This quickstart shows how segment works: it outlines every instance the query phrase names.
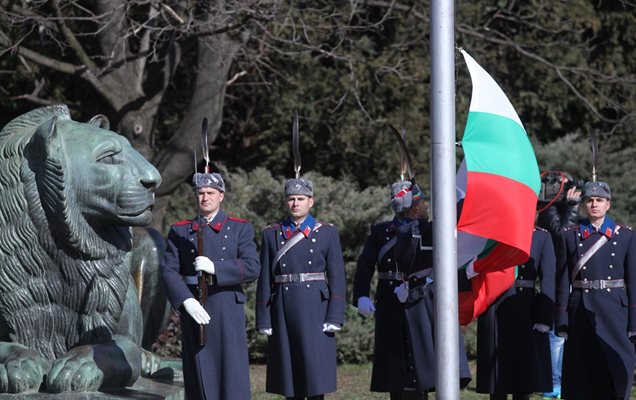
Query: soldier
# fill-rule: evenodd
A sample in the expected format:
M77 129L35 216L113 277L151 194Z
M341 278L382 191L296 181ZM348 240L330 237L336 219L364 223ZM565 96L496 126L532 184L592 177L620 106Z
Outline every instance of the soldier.
M404 183L400 182L391 186L391 205L395 214L394 219L374 224L358 259L353 289L354 293L353 297L359 313L366 317L375 312L375 334L371 391L378 392L390 392L390 399L401 399L405 380L404 331L404 306L393 293L394 288L400 285L403 279L403 274L398 268L395 255L396 232L398 227L412 221L405 217L406 210L410 208L411 202L420 202L422 192L416 192L414 200L412 192L403 191ZM369 297L371 280L377 265L378 279L375 297L375 306Z
M554 321L555 287L555 255L551 236L546 230L535 227L532 238L531 251L528 261L518 267L516 280L513 286L501 295L497 299L478 320L477 357L477 381L476 392L481 393L490 393L490 400L506 399L508 393L513 394L513 400L527 400L532 392L552 392L550 345L548 332ZM540 293L535 290L536 280L540 283Z
M405 208L405 217L414 220L397 229L396 254L398 266L403 275L403 282L393 290L399 301L404 304L405 332L403 343L405 350L405 376L402 399L406 400L427 398L427 392L434 390L436 378L436 357L434 341L434 330L435 322L432 244L432 224L428 219L428 207L418 186L407 181L400 183L402 193L412 193L412 200L408 201L409 196L402 196L405 200L401 207ZM458 384L463 388L470 382L471 378L462 336L458 324L460 367Z
M195 173L191 184L198 199L198 212L202 218L177 222L170 228L165 255L162 265L163 278L170 301L175 309L180 311L181 319L184 384L187 399L227 400L250 399L249 363L245 325L244 304L246 297L240 284L254 281L259 275L259 266L253 229L247 221L227 216L221 209L225 191L224 181L219 173ZM197 275L199 271L207 273L207 296L204 307L196 300L198 284ZM197 233L200 229L203 235L203 256L198 256ZM200 346L200 324L205 326L205 344ZM197 222L202 220L206 223L202 226Z
M284 190L289 216L282 222L270 225L264 229L260 257L262 268L258 282L256 300L256 329L268 335L266 391L294 399L323 399L325 393L336 391L336 348L335 333L342 327L346 298L345 269L338 231L334 225L316 219L309 213L314 203L312 182L303 178L286 180Z
M563 363L562 396L568 400L587 399L629 399L636 360L633 341L636 330L636 236L629 227L618 225L606 213L610 209L611 195L608 183L594 181L585 184L583 190L583 209L588 218L561 233L557 248L557 334L566 338Z

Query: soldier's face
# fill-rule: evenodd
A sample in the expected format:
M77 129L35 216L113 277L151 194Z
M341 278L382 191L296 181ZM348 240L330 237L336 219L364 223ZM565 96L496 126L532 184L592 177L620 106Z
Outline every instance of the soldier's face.
M290 216L295 220L301 219L308 215L309 211L312 207L314 203L313 197L306 196L302 195L291 195L286 197L286 202Z
M207 217L219 210L222 201L224 197L224 193L216 189L212 188L200 188L198 191L198 198L199 210L202 215Z
M418 219L428 219L429 216L428 211L428 205L425 201L421 201L417 206L418 206L418 210L417 215L418 213Z
M603 218L606 214L610 207L610 200L604 198L598 197L590 197L585 199L585 210L586 214L590 220Z

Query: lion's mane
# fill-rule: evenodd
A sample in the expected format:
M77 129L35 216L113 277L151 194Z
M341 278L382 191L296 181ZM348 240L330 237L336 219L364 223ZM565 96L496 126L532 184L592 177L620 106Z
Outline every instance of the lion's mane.
M67 160L72 160L72 155L51 154L43 160L31 140L37 129L52 119L71 120L67 106L59 105L36 109L13 120L0 131L0 341L17 342L39 351L46 359L53 359L81 344L98 343L110 340L118 326L130 280L129 270L131 237L129 229L114 226L94 227L81 214L73 191L68 187L65 178Z

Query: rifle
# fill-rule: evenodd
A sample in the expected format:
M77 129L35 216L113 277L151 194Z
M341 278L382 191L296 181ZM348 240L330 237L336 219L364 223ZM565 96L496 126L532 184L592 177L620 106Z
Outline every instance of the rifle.
M208 131L208 124L207 117L204 117L202 124L201 136L203 151L203 158L205 159L206 163L204 167L204 173L209 173L209 168ZM199 303L204 308L207 298L207 287L208 275L203 271L197 271L198 279ZM204 246L203 227L207 224L207 220L202 224L203 217L198 213L198 195L197 197L197 206L196 208L198 217L197 244L198 256L204 256L203 248ZM206 343L205 325L199 325L199 344L203 347ZM196 151L195 153L195 174L196 172Z

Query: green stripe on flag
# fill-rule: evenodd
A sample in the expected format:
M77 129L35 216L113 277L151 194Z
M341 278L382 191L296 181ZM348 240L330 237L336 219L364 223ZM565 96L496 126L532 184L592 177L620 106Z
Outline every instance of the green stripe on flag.
M532 146L526 133L522 126L510 119L496 114L480 112L469 112L462 144L465 154L467 170L473 172L484 172L499 175L522 183L529 187L538 195L540 188L540 179L539 170Z

